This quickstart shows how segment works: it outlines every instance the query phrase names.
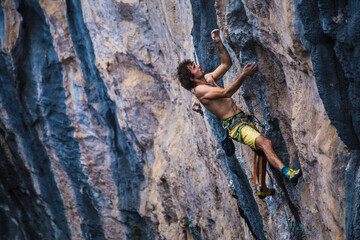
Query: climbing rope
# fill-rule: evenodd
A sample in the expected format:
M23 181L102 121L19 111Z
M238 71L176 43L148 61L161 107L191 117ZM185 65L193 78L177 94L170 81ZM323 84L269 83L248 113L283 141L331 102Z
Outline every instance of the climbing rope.
M270 174L268 170L266 170L271 180L274 184L278 191L279 192L282 205L286 221L288 230L289 232L289 239L291 239L292 235L291 236L291 231L290 226L286 212L284 203L282 195L282 192L280 188L277 184L276 181L274 181ZM254 125L256 124L263 129L261 131L260 134L261 134L264 132L265 128L265 124L258 119L251 111L249 114L249 115L253 117L252 122L253 120Z
M267 168L267 172L271 180L274 184L278 191L279 192L282 205L285 216L285 218L286 220L289 233L289 239L291 239L292 235L291 236L291 231L289 222L287 216L284 203L282 196L282 192L280 188L277 184L276 181L273 180Z

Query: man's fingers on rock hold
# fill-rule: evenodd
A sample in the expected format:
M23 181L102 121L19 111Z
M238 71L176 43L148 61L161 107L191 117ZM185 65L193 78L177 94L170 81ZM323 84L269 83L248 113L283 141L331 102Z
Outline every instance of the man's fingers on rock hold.
M254 63L250 63L246 64L243 70L245 73L245 74L249 76L255 73L257 69L257 65Z
M252 70L257 68L257 65L255 64L250 64L251 66L250 67Z
M251 69L257 66L256 65L256 64L255 64L250 63L246 64L245 68L247 69Z
M257 68L257 65L255 64L254 63L251 67L252 72L255 72Z
M251 65L253 64L249 63L247 64L246 64L244 68L246 69L251 68Z

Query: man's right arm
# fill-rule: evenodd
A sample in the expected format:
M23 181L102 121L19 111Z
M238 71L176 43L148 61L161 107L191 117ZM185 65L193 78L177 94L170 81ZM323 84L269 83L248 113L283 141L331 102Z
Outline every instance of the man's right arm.
M198 87L197 94L198 97L204 99L228 98L229 98L238 90L245 80L246 77L251 75L254 74L257 69L257 68L256 64L247 64L243 69L243 70L240 76L228 86L224 89L220 87L211 87L206 85L202 85Z
M220 54L221 63L214 71L210 73L211 77L213 78L215 82L222 78L225 73L229 70L232 65L232 62L229 54L222 42L219 34L219 30L213 30L211 33L212 38L214 41L215 42Z

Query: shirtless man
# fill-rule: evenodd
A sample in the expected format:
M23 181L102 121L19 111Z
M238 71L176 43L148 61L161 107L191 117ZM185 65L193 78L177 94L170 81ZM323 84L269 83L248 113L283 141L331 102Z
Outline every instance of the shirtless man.
M240 87L247 77L255 73L257 69L256 64L248 64L244 67L240 76L228 86L225 89L220 87L215 83L222 78L232 65L231 59L226 49L222 43L218 30L214 30L211 34L212 38L216 44L220 53L221 63L213 72L205 74L205 72L199 65L195 65L194 62L188 59L180 63L178 67L178 76L182 86L186 89L190 91L194 88L196 96L206 109L207 109L217 117L223 121L228 130L230 138L243 143L255 150L259 150L263 151L270 164L280 171L290 180L296 180L300 175L300 170L296 170L286 167L276 154L273 149L271 141L260 134L252 123L246 120L250 117L240 109L235 103L231 97ZM265 185L261 191L262 196L266 196L274 194Z

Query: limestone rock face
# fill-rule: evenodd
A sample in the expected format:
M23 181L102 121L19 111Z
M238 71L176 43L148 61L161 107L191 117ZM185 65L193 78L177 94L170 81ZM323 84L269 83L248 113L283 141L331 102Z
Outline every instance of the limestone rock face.
M230 239L288 239L290 233L293 239L360 239L360 103L359 30L360 7L357 1L247 0L182 0L105 0L97 1L75 0L2 0L0 11L0 239ZM221 122L199 104L193 94L180 86L176 73L178 63L187 58L198 61L204 70L213 71L220 63L218 51L210 36L210 30L220 28L223 41L233 60L233 66L218 84L225 87L237 77L246 63L257 62L259 71L247 80L233 98L244 111L252 111L266 126L266 136L271 139L275 150L286 165L303 170L303 176L295 187L276 170L268 166L267 184L277 189L277 194L264 200L257 199L257 186L252 184L253 152L247 147L236 142L236 155L226 157L220 143L226 135Z

